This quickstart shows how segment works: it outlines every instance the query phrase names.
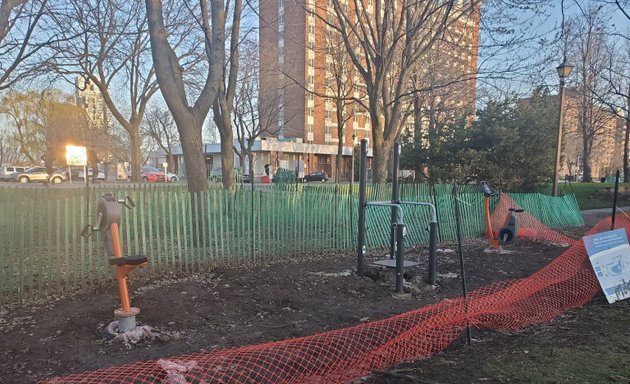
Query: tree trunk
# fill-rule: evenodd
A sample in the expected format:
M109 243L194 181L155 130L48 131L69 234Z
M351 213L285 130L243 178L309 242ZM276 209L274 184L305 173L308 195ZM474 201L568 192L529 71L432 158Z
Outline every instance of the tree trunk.
M191 117L183 118L174 116L180 136L181 143L184 157L185 170L188 187L189 192L194 193L202 192L208 189L206 164L203 151L202 134L202 122L197 122Z
M422 127L422 111L419 99L417 96L414 100L413 110L414 120L413 142L412 145L413 151L419 154L422 152L422 134L423 136ZM423 165L421 161L417 161L413 163L414 175L414 182L420 182L420 176L422 173L422 167Z
M592 182L592 178L590 160L590 151L588 147L588 143L586 139L584 139L583 142L583 181L586 182Z
M249 173L250 183L253 190L254 180L254 160L253 153L250 151L247 152L247 157L249 165Z
M630 141L630 83L628 86L628 92L626 96L626 123L624 145L623 165L624 179L624 183L630 182L630 165L629 161Z
M138 127L132 127L128 130L130 138L131 152L131 166L132 182L139 182L141 179L141 142L140 133Z
M339 140L335 165L336 168L335 183L339 183L341 180L341 171L343 155L343 135L339 135ZM339 127L339 129L343 131L343 127Z
M337 153L335 165L335 183L339 183L341 180L341 172L343 156L343 150L345 131L344 108L344 103L342 99L338 97L335 101L336 107L337 129L337 138L338 140ZM344 85L339 78L337 81L337 89L340 90L344 88Z
M240 171L244 176L245 168L246 159L247 155L241 151L241 153L237 153L238 159L239 157L239 163Z
M373 180L373 184L383 184L387 182L388 173L389 167L390 155L393 148L393 141L384 139L381 137L376 136L374 140L373 151L373 160L372 164Z
M234 173L233 169L234 163L233 134L230 122L229 123L229 116L224 123L225 124L225 129L219 129L219 131L221 142L221 153L222 175L223 180L222 183L225 189L231 189L234 185Z
M630 166L629 162L630 132L630 94L628 97L628 105L629 109L628 114L626 118L626 122L624 143L623 166L624 178L623 182L626 183L630 182Z
M168 167L171 172L176 173L175 170L175 159L173 154L171 150L168 151L167 157Z

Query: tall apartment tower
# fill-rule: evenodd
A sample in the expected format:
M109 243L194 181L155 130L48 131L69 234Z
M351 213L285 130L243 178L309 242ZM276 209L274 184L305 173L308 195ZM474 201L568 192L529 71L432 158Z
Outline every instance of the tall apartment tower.
M85 109L89 120L93 127L99 131L103 132L107 129L109 121L109 112L102 95L98 87L80 75L76 82L75 103Z
M338 146L337 104L330 90L338 87L333 84L341 75L352 90L346 96L360 98L363 82L349 60L341 72L335 53L344 49L342 41L327 24L333 11L333 0L260 0L260 96L261 110L275 110L275 129L270 129L278 139L295 141L325 146ZM476 82L477 50L479 31L479 8L454 21L426 55L416 72L423 82L423 90L435 86L430 98L423 101L422 110L431 109L430 102L448 99L451 104L460 109L467 108L474 112ZM365 137L371 140L370 115L358 105L345 101L344 112L348 116L342 138L342 145L349 148L353 146L352 136L359 140ZM360 0L368 10L373 9L373 0ZM339 0L343 7L353 6L352 0ZM451 92L449 97L444 96L449 88ZM445 87L442 83L452 84Z

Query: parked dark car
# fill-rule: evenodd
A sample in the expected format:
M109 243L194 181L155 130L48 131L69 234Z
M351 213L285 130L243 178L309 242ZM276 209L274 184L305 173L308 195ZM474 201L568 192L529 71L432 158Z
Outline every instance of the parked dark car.
M314 172L304 176L302 179L303 182L306 183L310 181L316 181L325 182L328 180L328 176L326 172Z

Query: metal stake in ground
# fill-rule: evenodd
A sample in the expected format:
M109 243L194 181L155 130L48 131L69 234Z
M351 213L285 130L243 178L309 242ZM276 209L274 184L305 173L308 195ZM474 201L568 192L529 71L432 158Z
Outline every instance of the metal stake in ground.
M404 275L403 277L404 269L404 240L405 224L398 223L394 225L394 228L396 244L396 293L404 293Z
M467 294L467 290L465 268L462 245L461 228L461 218L459 208L459 204L458 185L454 183L453 190L453 201L455 214L456 224L456 234L460 264L462 283L462 291L464 299L465 313L468 313ZM467 323L467 342L469 346L471 343L471 330L469 325Z
M359 182L359 199L358 203L359 207L358 222L358 236L357 259L357 275L362 278L363 274L363 262L365 251L365 219L366 197L367 162L367 140L362 138L360 148Z
M392 166L392 204L399 204L400 199L398 178L399 168L399 156L400 146L398 142L394 143L394 148ZM391 212L391 216L390 249L390 258L394 259L395 255L395 236L396 238L395 229L395 223L399 222L399 218L397 216L398 210L394 207L392 207Z
M611 230L615 230L615 218L617 209L618 193L620 175L620 171L618 169L616 172L615 183L613 199L612 215L611 222Z

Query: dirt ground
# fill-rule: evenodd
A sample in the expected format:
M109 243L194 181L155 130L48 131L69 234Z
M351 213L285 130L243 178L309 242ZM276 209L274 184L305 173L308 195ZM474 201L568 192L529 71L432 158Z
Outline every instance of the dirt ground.
M24 304L0 308L0 382L4 384L32 383L42 379L143 360L304 336L385 318L461 294L460 267L455 244L441 244L438 256L438 284L434 290L420 284L426 273L427 247L408 250L406 259L420 261L420 267L408 270L408 276L420 290L408 298L393 298L393 282L356 277L351 273L356 267L355 254L319 255L303 255L297 259L258 266L219 268L191 275L173 275L145 281L131 278L132 304L140 308L139 324L153 327L159 337L129 345L109 340L105 327L113 318L113 309L119 305L115 283L90 292L75 292L53 302ZM571 311L550 324L530 328L511 334L501 334L473 329L474 344L470 347L460 343L428 360L393 368L356 381L366 383L513 383L526 382L499 369L516 359L546 356L561 344L587 347L602 340L604 331L610 324L622 328L614 335L627 342L630 307L626 302L609 309L602 296L583 308ZM496 281L529 276L562 253L565 248L523 240L509 248L510 253L498 254L486 253L487 243L480 239L465 242L464 251L469 291ZM628 368L628 349L625 356L615 382L630 382ZM587 228L569 230L571 237L579 237ZM493 363L498 371L485 367L486 363ZM378 274L370 269L370 276Z

